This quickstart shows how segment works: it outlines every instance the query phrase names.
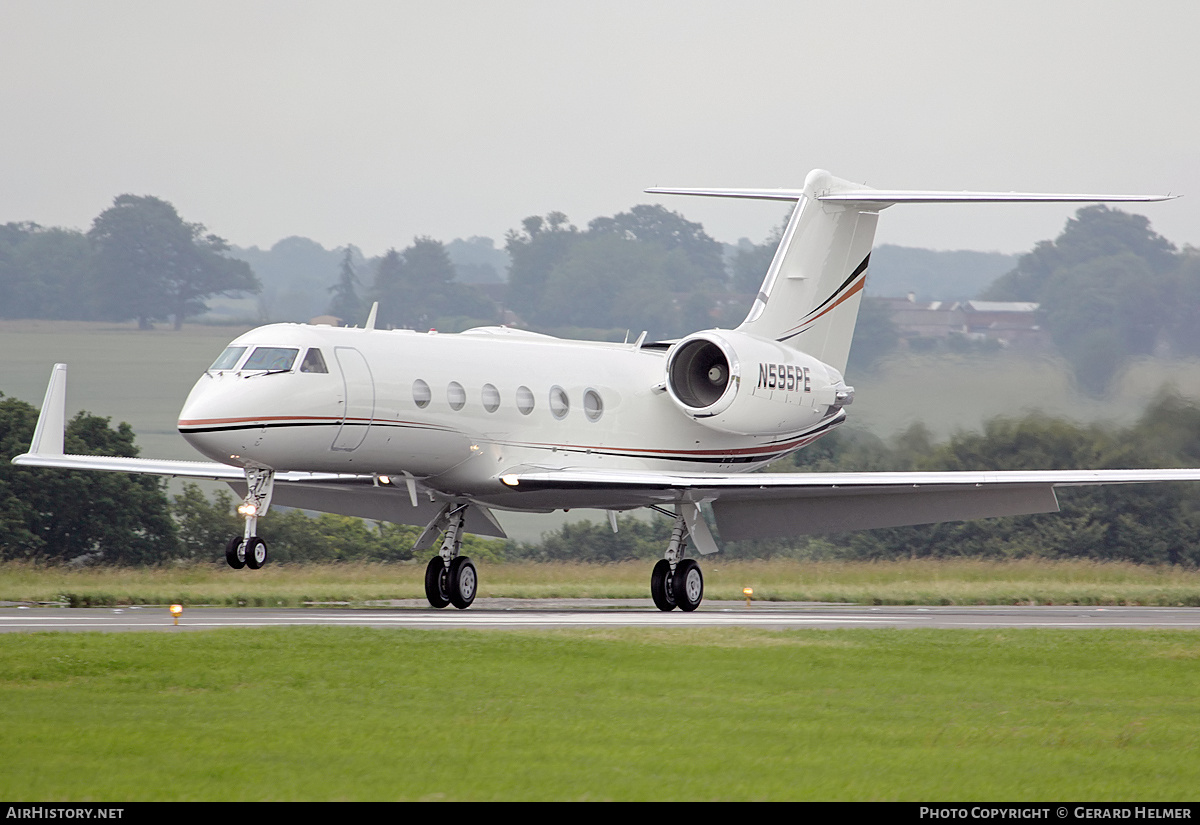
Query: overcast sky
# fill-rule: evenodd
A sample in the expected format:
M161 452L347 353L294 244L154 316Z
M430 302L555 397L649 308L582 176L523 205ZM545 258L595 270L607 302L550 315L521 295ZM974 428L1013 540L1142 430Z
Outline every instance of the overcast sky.
M1199 2L1022 0L947 2L577 0L465 2L353 2L0 0L0 222L23 220L82 229L120 193L157 195L236 245L268 247L287 235L303 235L330 247L353 243L372 256L420 236L502 238L526 216L560 209L579 225L654 199L640 191L647 186L799 186L811 167L877 187L1120 193L1182 193L1182 200L1138 207L1170 241L1200 245ZM876 243L1017 252L1058 234L1074 207L1049 205L963 206L891 207L881 221ZM667 197L659 201L701 223L719 241L762 240L782 216L780 205Z

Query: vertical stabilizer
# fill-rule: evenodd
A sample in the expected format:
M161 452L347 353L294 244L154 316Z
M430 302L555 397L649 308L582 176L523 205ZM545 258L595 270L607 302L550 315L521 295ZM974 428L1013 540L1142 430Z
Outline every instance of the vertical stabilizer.
M65 402L67 364L60 363L54 365L41 410L35 429L29 453L37 455L60 456L64 454Z
M863 289L879 211L899 203L1035 203L1146 202L1168 200L1171 195L1109 195L913 190L877 190L842 180L821 169L808 173L803 189L705 189L649 188L648 193L761 199L791 202L797 204L749 314L738 329L761 337L788 343L844 373Z
M862 187L834 177L821 169L810 172L753 306L739 329L763 337L785 342L844 372L863 289L879 211L889 204L868 202L827 202L817 198L842 191L862 192Z

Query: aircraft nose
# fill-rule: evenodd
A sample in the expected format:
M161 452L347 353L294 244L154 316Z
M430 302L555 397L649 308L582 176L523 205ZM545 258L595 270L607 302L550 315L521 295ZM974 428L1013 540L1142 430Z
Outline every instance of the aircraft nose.
M218 379L206 374L195 385L180 411L177 426L178 430L185 440L200 452L211 459L228 463L235 452L228 431L231 421L227 390Z

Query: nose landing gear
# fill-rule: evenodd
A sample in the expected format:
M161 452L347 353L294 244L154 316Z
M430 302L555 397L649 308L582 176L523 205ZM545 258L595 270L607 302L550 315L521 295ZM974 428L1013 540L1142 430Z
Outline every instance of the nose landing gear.
M243 536L233 536L226 545L225 556L227 564L234 569L250 568L259 569L264 566L268 558L267 547L264 541L256 535L257 521L260 516L265 515L268 510L273 490L274 471L261 469L247 468L245 472L247 481L247 494L237 512L245 518L245 528Z

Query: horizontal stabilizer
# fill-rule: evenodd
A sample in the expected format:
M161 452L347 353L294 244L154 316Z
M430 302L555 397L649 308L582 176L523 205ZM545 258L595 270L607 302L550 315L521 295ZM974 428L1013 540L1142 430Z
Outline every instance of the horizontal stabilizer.
M817 200L824 202L875 204L883 206L901 203L1032 203L1149 202L1165 201L1179 197L1174 195L1125 195L947 191L921 190L882 190L863 188L817 194ZM803 189L656 188L645 189L646 193L739 198L784 201L798 201L806 195Z

